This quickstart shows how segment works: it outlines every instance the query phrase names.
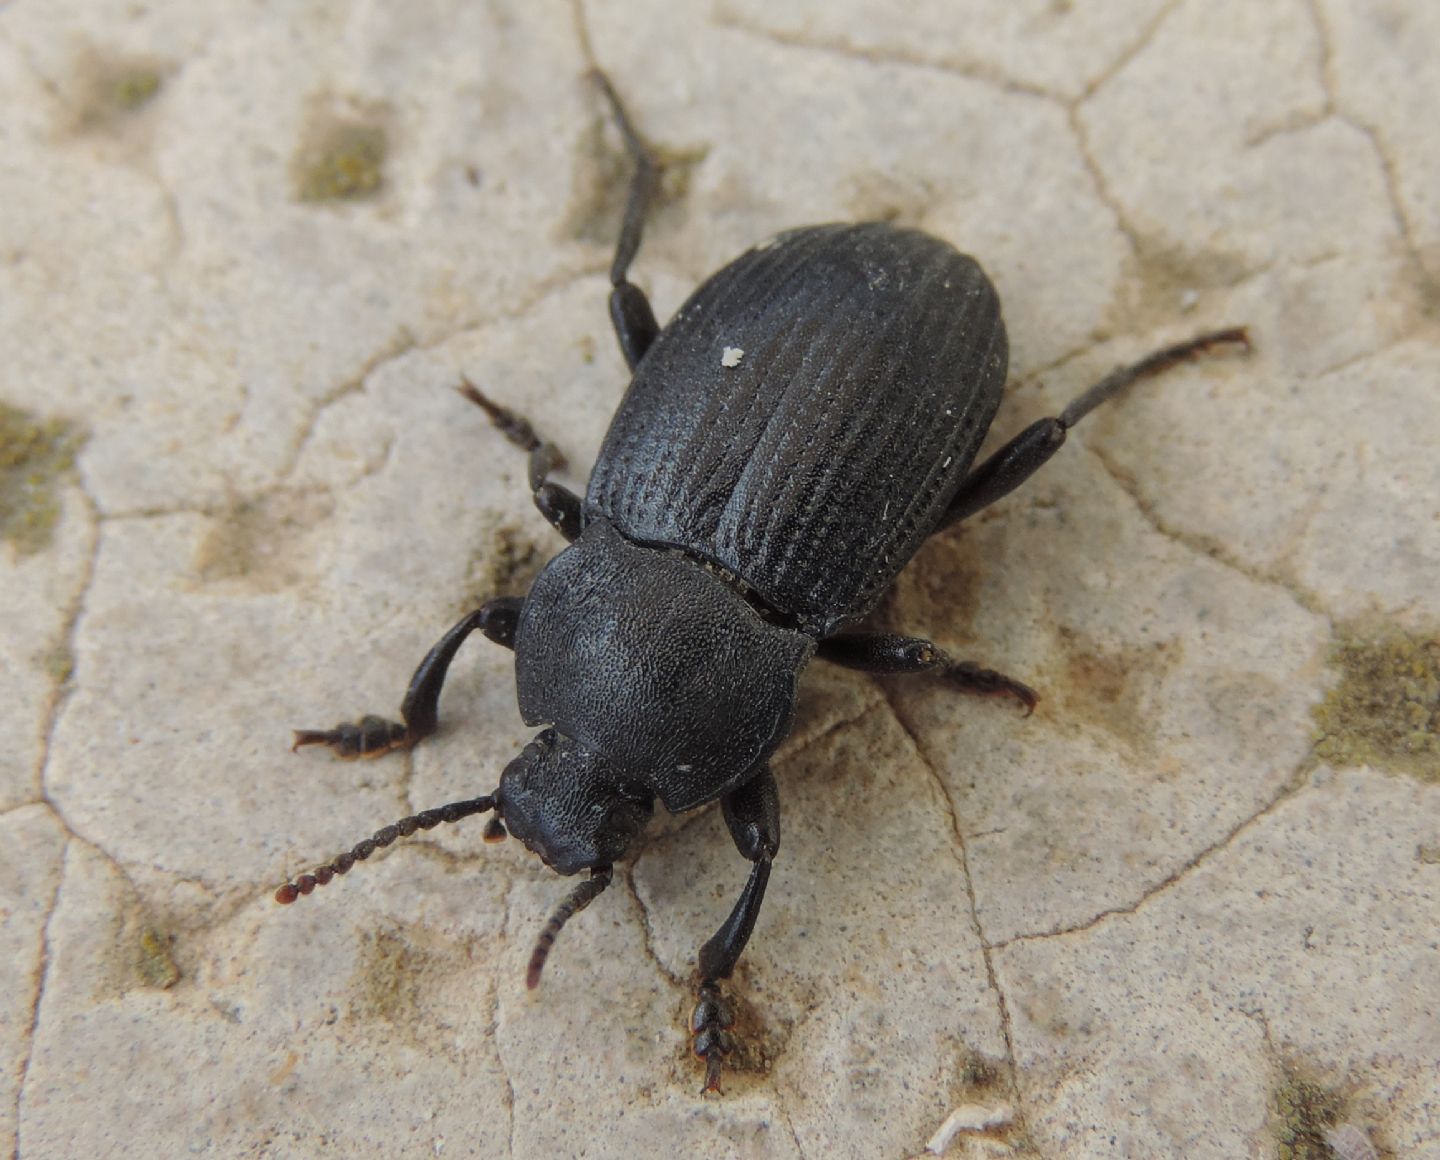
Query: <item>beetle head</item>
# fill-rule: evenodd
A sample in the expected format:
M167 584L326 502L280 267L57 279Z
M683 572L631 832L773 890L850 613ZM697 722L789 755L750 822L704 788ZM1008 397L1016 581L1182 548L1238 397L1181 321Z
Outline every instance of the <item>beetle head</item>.
M496 796L497 810L509 831L558 873L569 875L585 869L608 867L622 857L653 811L653 794L642 786L626 781L604 758L577 741L548 728L539 733L504 770Z

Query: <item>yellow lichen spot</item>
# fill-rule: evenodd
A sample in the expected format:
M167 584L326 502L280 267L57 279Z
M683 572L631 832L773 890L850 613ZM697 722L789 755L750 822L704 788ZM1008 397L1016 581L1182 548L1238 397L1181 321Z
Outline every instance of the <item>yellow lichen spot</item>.
M72 468L84 438L76 426L62 419L40 419L25 411L0 403L0 538L9 541L20 556L32 555L49 545L60 516L59 484Z
M126 112L134 111L147 103L159 92L162 82L161 74L156 70L142 67L118 72L110 79L108 98L111 105L118 110Z
M1412 635L1384 628L1368 632L1347 632L1332 646L1330 662L1339 672L1339 680L1315 711L1317 758L1337 766L1367 766L1414 775L1428 781L1440 781L1440 635Z
M380 189L387 150L387 134L381 125L350 120L330 122L314 130L297 154L294 165L297 195L301 201L314 202L360 199Z
M172 954L171 940L155 928L147 926L142 930L139 941L136 963L138 973L145 986L160 989L169 989L179 981L181 974Z
M161 91L166 77L166 65L148 58L105 57L86 53L77 64L78 105L75 111L77 129L83 131L109 128L147 106Z

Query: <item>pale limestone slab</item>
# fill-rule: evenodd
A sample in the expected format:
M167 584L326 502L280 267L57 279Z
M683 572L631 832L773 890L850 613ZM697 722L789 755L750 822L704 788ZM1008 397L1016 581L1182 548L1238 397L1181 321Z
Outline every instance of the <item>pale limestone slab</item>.
M9 1083L0 1122L19 1156L257 1155L874 1157L953 1156L1274 1156L1301 1089L1336 1121L1301 1125L1316 1140L1347 1125L1389 1156L1436 1155L1440 809L1434 777L1317 765L1312 709L1341 679L1331 646L1363 630L1436 637L1439 557L1435 163L1430 7L1411 2L845 3L643 0L621 5L334 2L296 7L19 1L0 8L0 403L84 432L74 468L56 472L57 522L35 550L0 542L0 829L0 936L11 953L0 1032ZM749 1045L722 1098L704 1097L686 1033L696 950L727 911L746 873L717 811L655 821L652 840L560 939L539 991L526 992L523 968L545 916L567 887L516 844L485 846L477 822L416 837L288 911L268 900L276 883L406 812L487 791L524 741L507 654L479 639L461 653L441 708L448 728L413 754L354 765L287 751L290 729L396 707L413 664L444 628L488 595L522 592L560 542L528 502L524 461L452 387L466 375L560 444L579 488L626 380L603 306L625 168L584 70L606 66L671 171L634 274L666 318L707 272L783 228L878 216L935 231L981 259L1003 295L1016 379L991 444L1058 408L1117 363L1211 326L1249 324L1257 352L1181 368L1099 412L1024 491L927 546L876 619L1031 682L1043 698L1033 718L929 684L815 668L778 759L785 835L765 910L736 978ZM1425 675L1371 690L1380 704L1420 705Z

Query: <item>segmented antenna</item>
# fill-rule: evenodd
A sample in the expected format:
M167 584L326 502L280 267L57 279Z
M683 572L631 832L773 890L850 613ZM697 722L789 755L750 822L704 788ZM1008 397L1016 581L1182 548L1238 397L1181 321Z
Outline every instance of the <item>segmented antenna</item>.
M610 885L612 878L612 867L605 866L592 869L590 878L578 884L571 893L554 911L537 940L529 962L526 978L527 988L533 989L539 984L544 965L551 949L560 931L569 920L587 906Z
M330 862L279 887L274 896L276 903L290 904L299 897L327 884L337 875L343 875L358 861L366 860L376 849L388 846L401 837L407 837L419 830L429 830L442 823L454 822L475 814L492 810L496 804L493 794L452 803L404 818L379 830ZM492 825L486 825L486 840L504 836L503 826L496 834L497 819L492 819Z

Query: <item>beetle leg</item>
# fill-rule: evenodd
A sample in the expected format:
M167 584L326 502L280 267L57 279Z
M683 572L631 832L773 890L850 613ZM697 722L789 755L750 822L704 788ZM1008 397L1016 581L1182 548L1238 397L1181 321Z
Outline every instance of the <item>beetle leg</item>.
M718 981L730 976L752 933L768 883L772 859L777 854L780 839L778 792L772 772L766 766L756 778L721 798L725 820L738 850L753 864L749 878L728 918L700 950L699 965L701 979L691 1023L695 1054L706 1061L705 1091L719 1092L723 1059L735 1049L733 1008L724 998Z
M660 166L635 129L615 89L603 72L595 70L592 76L611 106L612 115L635 168L630 187L620 233L610 274L612 285L608 308L620 348L630 370L635 368L657 335L660 328L644 292L627 280L628 269L640 245L645 215L658 187Z
M295 730L292 749L313 745L326 745L344 759L377 757L395 749L408 747L436 731L438 720L438 699L451 662L466 638L477 629L494 642L512 649L523 598L505 597L491 600L456 623L427 654L416 669L401 707L403 724L369 714L356 723L343 723L332 730Z
M1090 412L1140 379L1152 376L1220 345L1239 345L1250 350L1249 337L1244 327L1209 333L1160 350L1133 364L1116 369L1070 403L1058 417L1043 418L1025 429L976 468L964 481L935 530L959 522L1001 499L1035 473L1065 442L1067 432Z
M529 453L528 480L536 506L541 513L568 541L573 542L583 530L583 515L581 499L566 488L547 479L549 472L564 465L564 457L554 444L541 440L530 423L520 415L493 402L466 378L457 389L461 395L481 408L505 437L514 445Z
M1023 705L1028 717L1038 701L1038 694L1027 685L995 671L978 666L972 662L955 660L933 643L924 639L885 633L846 633L833 636L819 642L816 654L821 658L842 666L866 672L896 674L934 672L962 691L984 695L1013 697Z

